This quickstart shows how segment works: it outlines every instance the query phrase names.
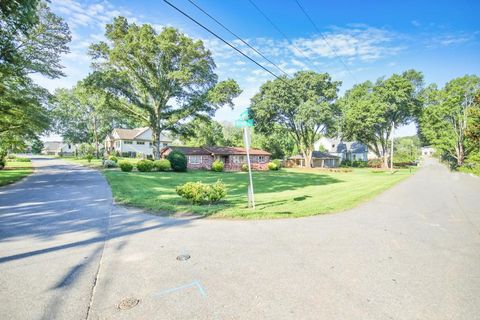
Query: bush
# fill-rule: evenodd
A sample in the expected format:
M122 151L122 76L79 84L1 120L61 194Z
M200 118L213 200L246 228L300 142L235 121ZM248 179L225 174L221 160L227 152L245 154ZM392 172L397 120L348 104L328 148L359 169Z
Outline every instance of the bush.
M373 168L381 168L383 164L383 163L382 159L372 159L368 160L368 164L367 162L368 167Z
M171 164L173 171L182 172L187 171L187 159L185 155L182 152L178 151L172 151L167 157Z
M91 154L87 154L84 158L90 163L93 158L93 155Z
M276 163L272 162L269 162L267 165L269 170L275 171L280 169L279 168Z
M141 160L137 162L136 166L138 170L138 171L143 172L148 172L152 171L153 167L154 167L154 163L152 161L148 160Z
M5 165L5 160L4 159L0 159L0 170L4 169Z
M249 164L245 163L241 165L241 171L247 172L248 170L248 165Z
M219 160L215 160L212 164L212 171L219 172L223 171L224 169L224 164L223 162Z
M103 163L103 167L108 168L114 168L118 165L117 164L115 161L111 160L104 160Z
M118 162L118 158L115 156L111 156L107 159L113 161L116 163Z
M157 160L153 162L154 168L159 171L166 171L171 170L171 165L170 161L166 159L161 159L163 160Z
M8 158L7 156L7 159L11 159L12 162L31 162L31 159L29 158L24 157L20 157Z
M279 159L275 159L270 162L272 162L276 164L277 168L278 171L282 166L282 161Z
M188 182L182 185L177 186L176 189L177 194L186 199L190 201L194 204L203 204L207 203L209 204L217 202L224 198L227 194L225 186L219 179L216 183L212 184L206 184L199 182Z
M6 156L7 161L8 160L12 160L16 158L16 155L14 154L10 154Z
M121 170L121 171L126 172L131 172L133 169L133 164L126 160L123 160L118 163L118 164Z

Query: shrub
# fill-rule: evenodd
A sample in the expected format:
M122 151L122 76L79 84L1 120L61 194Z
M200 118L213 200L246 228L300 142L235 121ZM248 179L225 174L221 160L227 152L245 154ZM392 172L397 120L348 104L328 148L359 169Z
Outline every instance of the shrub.
M103 167L108 168L114 168L118 165L117 164L115 161L111 160L104 160L103 163Z
M30 158L22 157L15 157L10 161L19 162L31 162L31 159ZM10 159L12 158L7 158Z
M152 171L153 167L154 167L154 163L152 161L148 160L141 160L137 162L136 166L138 170L138 171L143 172L148 172Z
M185 155L182 152L178 151L172 151L167 157L171 164L171 166L174 171L181 172L187 171L187 159Z
M116 163L118 162L118 158L115 156L111 156L107 159L113 161Z
M14 154L10 154L6 156L7 161L8 160L12 160L16 158L16 155Z
M0 170L4 169L5 165L5 160L4 159L0 159Z
M241 171L247 172L248 170L248 165L249 164L245 163L241 165Z
M126 172L131 172L133 169L133 164L126 160L123 160L118 163L118 164L121 170L121 171Z
M274 170L279 170L279 168L276 163L272 162L269 162L267 165L269 170L276 171Z
M162 160L157 160L153 162L154 168L159 171L166 171L171 170L171 164L169 160L165 159L160 159Z
M209 204L217 202L224 198L227 194L225 186L219 179L216 183L212 184L206 184L199 182L188 182L182 185L177 186L176 189L177 194L186 199L190 201L194 204L203 204L207 203Z
M224 167L224 163L223 162L219 160L215 160L212 164L212 171L219 172L223 171Z
M282 166L282 161L279 159L275 159L270 162L272 162L276 164L277 166L277 170L279 170Z
M368 160L368 164L367 162L368 167L373 168L381 168L383 164L383 163L382 159L372 159Z
M87 154L85 157L86 160L90 163L93 158L93 155L91 154Z

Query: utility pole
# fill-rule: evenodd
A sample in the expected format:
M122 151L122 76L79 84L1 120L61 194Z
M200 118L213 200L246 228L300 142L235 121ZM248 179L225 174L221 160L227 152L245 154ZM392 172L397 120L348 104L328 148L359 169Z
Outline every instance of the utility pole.
M390 159L390 170L393 171L393 156L394 150L393 152L394 144L394 137L395 123L396 122L392 121L391 138L391 142Z
M248 128L246 125L244 128L244 136L246 151L249 177L248 196L248 205L255 209L255 202L254 195L253 182L251 169L251 165L249 151L250 146L249 145L249 141Z

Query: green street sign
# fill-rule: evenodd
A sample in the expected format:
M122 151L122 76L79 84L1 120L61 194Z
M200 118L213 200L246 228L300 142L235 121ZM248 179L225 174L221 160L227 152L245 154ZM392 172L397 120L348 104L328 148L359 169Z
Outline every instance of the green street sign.
M249 110L248 108L240 114L240 119L243 120L249 120Z
M253 127L253 119L249 119L245 120L236 120L235 122L235 126L238 128L249 127Z

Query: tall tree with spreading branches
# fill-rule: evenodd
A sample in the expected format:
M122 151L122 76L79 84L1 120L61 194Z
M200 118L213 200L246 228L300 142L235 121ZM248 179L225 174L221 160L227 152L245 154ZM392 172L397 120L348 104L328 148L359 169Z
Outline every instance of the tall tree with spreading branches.
M101 42L90 46L96 72L92 76L92 83L116 97L119 102L117 107L129 112L131 116L147 123L152 130L153 135L154 155L157 160L160 156L160 136L163 131L181 132L182 126L194 119L212 117L217 109L224 105L232 105L232 99L242 93L235 80L218 81L218 76L214 73L215 65L210 51L205 48L202 41L192 39L173 28L167 27L158 33L150 24L138 25L129 22L123 17L116 17L112 24L106 25L106 37L109 42Z
M255 124L255 130L265 134L271 134L279 130L284 130L290 134L298 149L304 156L305 162L308 166L312 165L311 161L315 142L322 134L326 134L336 127L336 116L338 112L335 102L340 82L333 81L327 73L321 74L310 71L300 71L295 74L293 78L284 77L267 82L261 86L260 91L252 98L250 112Z

